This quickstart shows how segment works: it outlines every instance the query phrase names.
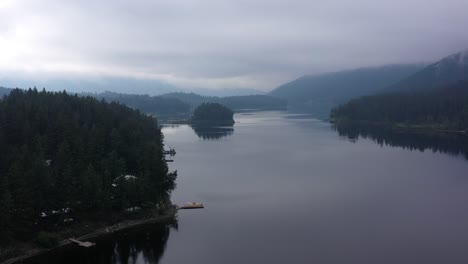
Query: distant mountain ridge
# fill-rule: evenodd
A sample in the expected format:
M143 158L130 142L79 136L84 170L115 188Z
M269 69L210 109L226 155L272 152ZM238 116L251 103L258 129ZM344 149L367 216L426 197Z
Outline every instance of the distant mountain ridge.
M131 108L140 110L142 112L164 118L170 116L170 117L181 116L187 116L191 109L190 105L178 99L174 98L169 98L158 96L141 95L133 94L124 94L107 91L102 93L96 94L81 94L84 95L89 95L94 97L98 99L104 99L108 102L118 102L127 106Z
M175 98L189 104L194 108L204 103L219 103L224 105L230 108L235 111L248 110L281 110L286 109L287 105L286 101L283 99L270 96L266 95L251 95L229 96L224 97L210 96L204 96L193 93L176 92L162 95L161 97L166 98Z
M119 93L146 94L153 96L160 95L168 93L177 92L195 93L208 96L218 96L222 97L229 96L252 95L257 94L264 94L264 92L258 90L246 88L226 88L218 89L196 88L182 88L160 80L143 78L119 77L112 76L83 78L85 77L53 78L27 77L14 77L10 76L4 77L0 76L0 86L25 89L36 87L38 89L46 88L51 91L61 91L66 90L72 93L102 93L108 91Z
M392 85L385 89L387 91L410 90L425 89L446 85L463 80L468 80L468 49L448 56L430 65L410 76Z
M468 131L468 52L464 51L450 55L391 86L378 94L354 99L333 109L330 116L335 122L363 122L381 123L416 128Z
M132 93L143 94L158 95L178 90L175 86L169 84L158 80L133 78L127 77L100 77L78 78L49 78L47 79L31 77L13 77L0 77L0 85L9 87L25 89L36 87L40 90L45 87L49 91L61 91L65 90L71 93L78 93L89 92L98 93L108 91L120 92L121 93L131 91Z
M290 82L282 85L270 92L269 95L281 98L288 100L288 107L294 109L310 112L321 118L326 118L332 108L353 98L376 93L423 68L424 64L409 64L405 65L390 65L379 67L361 68L317 75L307 75Z

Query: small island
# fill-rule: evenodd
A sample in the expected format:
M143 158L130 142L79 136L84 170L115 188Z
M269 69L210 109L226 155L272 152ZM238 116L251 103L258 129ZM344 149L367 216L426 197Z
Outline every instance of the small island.
M217 103L203 103L196 108L191 119L191 123L194 125L220 125L231 126L235 123L233 117L233 111L227 107L221 104Z

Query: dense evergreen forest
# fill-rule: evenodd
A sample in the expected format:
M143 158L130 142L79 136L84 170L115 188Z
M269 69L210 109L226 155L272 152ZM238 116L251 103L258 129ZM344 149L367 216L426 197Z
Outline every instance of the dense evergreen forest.
M218 103L203 103L197 107L194 111L192 118L192 124L207 124L228 125L233 125L234 123L233 115L233 111L227 107Z
M203 96L193 93L184 93L179 92L175 93L171 93L163 95L161 97L170 98L175 98L189 104L194 108L204 103L218 103L226 106L236 111L245 110L281 110L286 109L287 105L285 100L282 99L264 95L255 95L233 96L222 97L210 96Z
M39 230L43 230L51 227L55 229L69 221L79 221L94 212L119 212L130 207L154 208L160 205L168 205L170 192L174 189L176 173L170 173L163 156L163 136L155 119L117 103L108 103L89 97L81 97L63 92L56 93L43 91L15 89L0 102L0 175L0 243L8 243L12 240L28 240Z
M468 81L459 81L457 83L437 88L421 89L388 93L364 97L353 100L332 110L331 115L332 120L339 122L354 121L361 121L383 123L387 123L397 125L415 127L423 127L437 129L464 130L468 130Z

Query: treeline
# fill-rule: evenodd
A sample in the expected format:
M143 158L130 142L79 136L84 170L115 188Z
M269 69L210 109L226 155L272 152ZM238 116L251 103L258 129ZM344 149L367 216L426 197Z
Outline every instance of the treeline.
M218 103L226 106L236 111L245 110L282 110L287 108L286 100L265 95L256 95L234 96L221 97L211 96L203 96L193 93L184 93L178 92L176 93L171 93L163 95L160 97L169 98L175 98L189 104L194 108L203 103Z
M456 83L442 87L395 92L364 97L352 100L349 102L336 108L331 111L331 119L337 122L358 121L381 123L386 123L408 127L417 127L438 129L461 130L468 130L468 81L460 81Z
M163 154L163 137L155 119L117 103L108 103L89 97L72 96L65 92L55 93L43 91L15 89L0 102L0 148L2 152L0 156L0 234L2 243L8 243L9 239L28 239L34 232L49 226L57 226L95 212L113 212L136 206L149 208L168 203L170 193L175 187L175 173L169 173Z

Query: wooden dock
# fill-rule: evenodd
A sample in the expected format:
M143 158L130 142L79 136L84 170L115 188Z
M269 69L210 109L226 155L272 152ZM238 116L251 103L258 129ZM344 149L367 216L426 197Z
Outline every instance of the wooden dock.
M87 241L84 242L73 238L69 238L68 240L74 243L75 243L80 246L88 248L96 245L95 243Z
M200 209L204 208L204 205L201 203L191 202L189 202L183 205L178 207L180 209Z

